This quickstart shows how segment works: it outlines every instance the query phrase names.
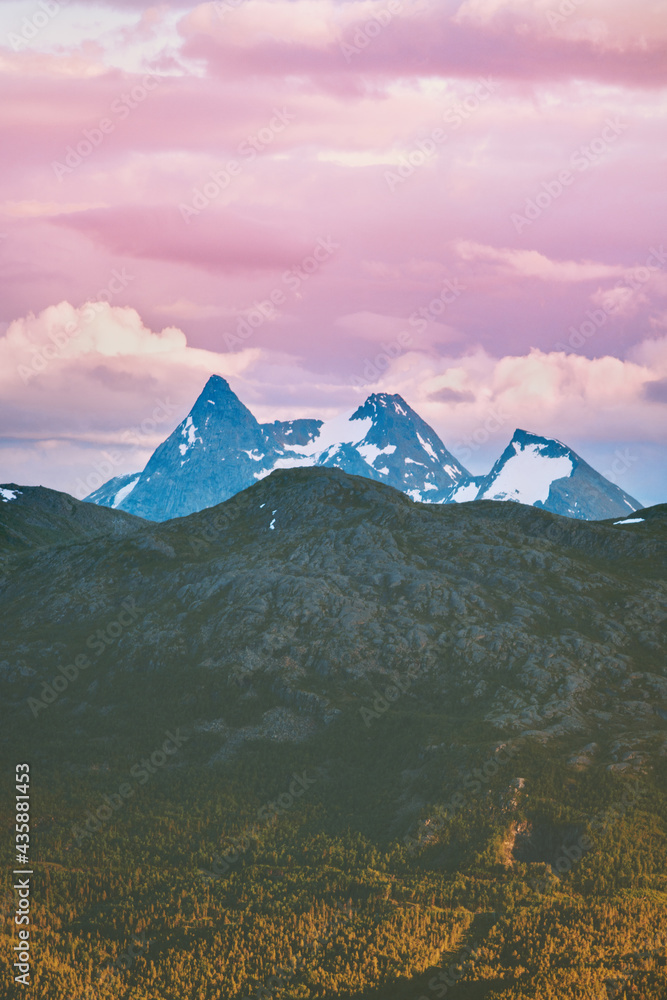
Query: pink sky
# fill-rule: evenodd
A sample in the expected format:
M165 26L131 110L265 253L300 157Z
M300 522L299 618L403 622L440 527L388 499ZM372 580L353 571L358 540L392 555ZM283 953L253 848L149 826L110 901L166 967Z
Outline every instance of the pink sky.
M4 159L0 183L0 415L0 479L69 490L106 461L116 474L141 468L154 447L183 418L210 372L222 373L259 419L333 415L375 391L400 392L473 472L486 471L519 426L565 440L602 472L625 465L616 482L645 503L667 500L667 241L665 204L667 23L662 2L613 0L233 0L192 6L0 1L0 128ZM159 400L170 400L156 427L149 424ZM244 317L262 320L243 338Z

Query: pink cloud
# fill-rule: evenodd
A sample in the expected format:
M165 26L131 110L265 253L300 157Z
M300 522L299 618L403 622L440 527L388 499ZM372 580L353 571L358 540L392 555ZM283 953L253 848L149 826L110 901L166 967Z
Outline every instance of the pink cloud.
M309 252L309 244L271 226L229 211L221 211L205 206L200 215L185 218L177 206L156 206L128 205L105 209L96 209L55 217L54 222L84 234L113 253L135 258L145 258L200 267L215 273L243 270L248 271L284 268L296 263Z
M496 415L487 450L475 455L474 471L479 471L504 447L516 425L560 438L580 447L586 457L603 454L607 442L665 445L665 422L659 419L667 376L667 339L663 337L636 343L629 361L609 356L591 359L578 355L534 350L521 354L497 356L482 350L466 351L454 345L442 356L421 349L417 343L391 360L378 380L364 389L351 386L351 372L318 374L306 360L277 348L261 348L254 343L234 355L191 347L183 331L175 327L153 332L134 309L107 306L74 308L64 301L38 314L17 319L0 338L0 376L2 419L6 437L12 439L3 452L6 471L2 479L34 482L36 478L74 493L77 479L98 475L97 468L112 463L111 475L140 468L157 445L186 413L211 371L222 373L261 420L301 416L330 416L361 401L371 391L399 392L429 421L454 451ZM367 319L350 317L350 326ZM385 317L385 336L393 333ZM15 449L20 441L24 458Z
M506 7L498 17L452 17L452 11L435 4L424 11L395 17L382 30L369 32L366 27L382 5L365 4L353 17L340 17L338 5L301 0L288 5L288 14L278 6L281 19L266 17L269 6L262 0L246 0L237 13L236 27L231 19L217 17L212 5L199 6L180 23L186 42L183 50L186 56L206 59L212 70L224 76L306 74L332 86L335 79L374 75L382 77L436 75L469 77L491 75L513 80L555 81L576 77L646 87L662 86L667 78L667 38L631 35L621 48L617 35L609 47L602 44L598 36L569 38L548 30L548 25L523 18ZM356 49L355 55L346 60L341 41ZM284 28L289 24L301 25L295 36ZM319 19L312 18L313 8L319 9ZM349 5L341 5L344 11L355 10Z
M467 261L479 260L497 263L504 273L539 279L545 281L569 283L592 281L605 277L610 278L622 276L626 269L618 265L608 265L592 261L555 261L534 250L519 250L508 248L496 248L469 241L460 241L456 247L460 257Z
M605 308L608 319L592 339L579 338L581 355L626 357L631 345L664 330L667 266L633 291L624 274L642 264L663 236L664 180L661 153L667 139L662 58L666 33L652 19L650 3L625 4L592 0L552 31L544 13L554 2L427 5L421 12L404 0L400 14L347 60L340 43L351 44L386 4L383 0L352 3L246 0L221 17L205 4L181 18L181 46L156 14L96 42L53 51L2 52L0 138L7 155L0 183L0 274L4 280L1 321L5 324L64 299L79 307L107 287L113 272L127 268L133 279L112 301L136 309L149 329L180 326L191 344L235 364L241 349L225 354L225 336L235 331L239 318L280 283L280 274L310 252L317 236L331 234L341 246L335 257L290 295L276 318L253 334L263 367L245 387L257 406L292 412L324 401L332 409L348 401L346 388L389 339L406 329L412 331L415 379L427 379L439 360L456 352L458 375L430 387L465 416L477 377L489 399L495 390L482 371L472 376L466 357L525 358L534 346L550 358L594 308ZM510 219L524 208L615 115L628 129L520 234ZM146 53L162 75L158 86L123 117L110 109L143 78L116 65L132 51ZM186 225L177 209L233 157L244 165L234 182ZM106 116L115 128L79 166L58 180L51 166ZM239 153L239 145L266 128L278 107L295 118L252 158ZM454 126L444 116L471 107L478 78L491 76L500 86ZM415 167L421 146L437 127L446 133L436 150ZM442 309L441 286L447 276L466 291ZM523 396L517 406L517 424L530 423L532 403ZM542 366L525 364L522 371L542 385ZM405 376L406 395L419 402L422 390ZM390 190L385 174L401 167L402 180ZM104 385L121 392L115 368ZM446 430L447 409L432 410ZM120 414L127 396L116 395Z

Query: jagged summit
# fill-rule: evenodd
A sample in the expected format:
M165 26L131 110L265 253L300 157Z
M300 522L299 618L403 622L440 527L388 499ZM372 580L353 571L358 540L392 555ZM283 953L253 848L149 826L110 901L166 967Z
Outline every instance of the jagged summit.
M595 470L572 449L560 441L518 428L508 445L487 476L473 478L459 487L449 499L458 501L476 499L507 500L540 507L562 515L585 520L597 520L626 514L641 507L639 502Z
M260 424L221 375L211 375L187 417L156 450L141 473L115 478L86 498L90 501L121 509L152 520L162 520L182 516L223 501L276 469L318 465L333 467L391 485L415 499L440 503L456 484L469 474L445 448L437 433L398 395L373 393L360 407L329 420L303 419Z
M548 438L535 432L519 428L516 428L512 438L512 442L519 442L523 443L533 441L537 441L559 445L567 450L567 446L562 442L555 438Z
M528 504L580 519L599 519L626 515L641 504L590 467L582 458L560 441L519 429L488 475L472 476L447 449L438 435L399 394L374 392L358 407L325 421L314 418L260 424L221 375L211 375L187 416L151 456L143 472L113 478L86 499L156 521L186 515L220 503L278 469L320 466L335 468L394 487L420 503L446 503L485 499L508 500Z

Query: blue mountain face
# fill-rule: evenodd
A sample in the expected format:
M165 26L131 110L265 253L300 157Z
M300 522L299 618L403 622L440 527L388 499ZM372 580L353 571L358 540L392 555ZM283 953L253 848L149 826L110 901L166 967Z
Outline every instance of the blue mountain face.
M329 466L386 483L409 494L413 499L439 503L468 472L447 450L437 435L399 395L372 394L360 408L329 421L302 419L260 424L222 377L211 376L188 416L155 451L142 472L112 479L85 499L157 521L183 516L222 502L277 469L316 465Z
M143 471L112 479L86 498L90 502L119 509L157 522L186 515L226 500L277 469L319 465L336 468L390 485L421 503L448 503L484 499L507 500L533 505L574 518L597 519L626 515L642 506L590 466L563 443L519 430L487 476L472 476L447 449L437 434L398 394L374 393L360 406L331 420L301 419L260 424L222 377L216 375L210 377L190 413L155 451Z
M595 470L570 448L561 442L518 429L507 447L487 476L473 478L460 484L447 498L448 502L474 499L509 500L539 507L561 515L584 520L598 520L625 515L642 507L639 502Z

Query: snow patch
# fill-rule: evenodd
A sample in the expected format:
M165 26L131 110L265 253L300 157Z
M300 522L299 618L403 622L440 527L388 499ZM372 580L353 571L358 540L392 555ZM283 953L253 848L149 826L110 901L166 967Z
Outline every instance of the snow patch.
M433 448L430 443L422 438L421 436L417 431L417 436L422 446L427 453L430 457L437 461L437 456Z
M460 486L451 494L450 501L459 503L460 502L468 502L475 499L479 490L479 486L474 483L468 483Z
M356 446L362 443L364 439L373 426L372 417L351 419L355 409L343 413L336 417L324 422L319 431L319 435L302 448L303 454L315 454L334 445L349 444Z
M112 508L117 508L122 501L131 493L139 480L140 476L138 476L132 480L118 491L115 496L112 504Z
M614 522L615 525L624 524L628 524L643 523L645 519L640 517L638 518L628 518Z
M396 450L396 445L388 445L384 448L380 449L375 445L368 443L356 445L356 450L368 464L373 465L377 458L381 455L388 455L393 454Z
M22 495L22 491L5 489L6 488L0 488L0 498L4 502L9 502L16 499L17 495Z
M285 469L302 467L306 466L309 467L313 465L313 460L309 457L301 455L294 455L296 456L277 459L272 468L275 469Z
M509 500L529 505L547 501L551 484L556 480L569 477L573 470L573 461L567 456L550 457L544 454L543 447L535 443L529 443L522 447L518 442L514 442L515 455L511 457L499 471L495 479L480 497L480 499Z
M185 445L179 445L179 449L181 450L181 455L183 455L187 449L195 444L197 440L196 431L197 433L197 428L193 423L192 416L188 415L185 423L181 429L181 435L188 438Z

